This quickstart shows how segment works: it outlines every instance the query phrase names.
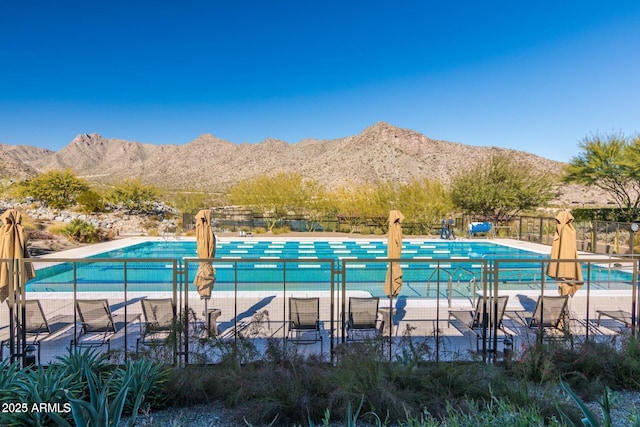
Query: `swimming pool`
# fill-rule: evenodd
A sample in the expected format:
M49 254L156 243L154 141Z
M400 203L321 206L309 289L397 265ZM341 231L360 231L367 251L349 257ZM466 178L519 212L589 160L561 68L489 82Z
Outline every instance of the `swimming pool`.
M234 291L236 282L244 290L266 290L271 285L286 282L290 289L306 290L325 289L330 282L332 273L330 260L334 260L336 272L340 272L344 262L350 289L367 290L373 294L380 293L380 284L384 279L388 263L374 261L387 258L386 239L372 240L349 239L337 240L249 239L245 240L219 239L215 248L216 291ZM501 274L500 281L506 283L540 280L540 263L521 263L516 260L545 259L547 255L486 241L443 241L406 239L403 243L402 257L403 279L405 283L418 285L402 287L404 292L427 297L427 291L415 291L416 287L425 290L431 282L454 280L458 283L469 283L481 280L483 261L514 259ZM36 278L27 284L27 291L60 292L73 290L74 281L78 291L98 291L121 290L124 277L123 263L90 262L78 264L75 273L72 264L64 263L39 269ZM197 257L195 241L148 241L94 255L88 259L116 259L124 261L142 259L177 260L181 267L185 259ZM127 264L126 277L128 291L170 291L173 283L173 265L166 262L131 262ZM188 261L187 282L192 283L198 263ZM625 274L613 278L617 281L631 280ZM336 274L333 279L341 281L341 274ZM592 275L603 274L592 269Z

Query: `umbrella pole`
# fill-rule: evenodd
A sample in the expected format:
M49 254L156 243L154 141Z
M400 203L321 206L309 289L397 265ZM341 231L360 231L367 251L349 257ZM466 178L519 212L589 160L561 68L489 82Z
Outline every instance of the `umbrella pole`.
M208 311L208 299L206 298L204 299L205 303L205 307L204 312L206 320L205 321L207 338L209 338L210 334L210 317Z
M393 297L392 294L389 298L389 352L389 359L391 362L392 358L392 350L393 328Z

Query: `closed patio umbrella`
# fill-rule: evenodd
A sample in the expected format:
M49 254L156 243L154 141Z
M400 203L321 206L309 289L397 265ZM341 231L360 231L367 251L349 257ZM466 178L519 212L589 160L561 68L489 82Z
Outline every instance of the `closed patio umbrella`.
M200 210L196 216L196 241L198 258L211 258L215 257L216 240L211 223L211 210ZM211 293L215 280L215 270L210 262L200 262L199 266L194 279L194 283L201 298L207 300L211 298Z
M387 258L400 258L402 250L402 240L403 236L401 223L404 219L403 214L397 210L391 210L389 217L388 248ZM389 264L384 285L384 293L390 298L398 296L401 290L402 284L402 278L403 272L398 262Z
M15 287L13 290L17 290L29 280L35 277L35 271L31 263L24 263L24 267L22 271L18 271L19 263L15 261L29 257L23 226L21 225L22 215L18 210L10 209L1 214L0 219L3 224L0 230L0 260L14 260L14 268L10 269L9 261L0 263L0 302L4 302L8 298L11 284ZM14 277L18 277L17 282L11 279L11 271L13 271Z
M24 263L19 261L29 257L24 230L21 223L23 215L17 210L11 209L4 212L0 217L3 225L0 229L0 263L0 302L4 302L9 297L10 335L9 346L13 361L15 356L22 353L25 348L26 337L24 328L20 328L20 324L25 321L24 288L25 283L36 276L32 263Z
M552 260L561 260L578 259L576 239L576 231L573 225L574 218L569 211L562 211L556 216L557 228L552 242L551 257ZM583 284L583 277L581 267L579 262L550 262L547 268L547 275L559 281L558 286L558 291L560 295L568 295L573 296Z

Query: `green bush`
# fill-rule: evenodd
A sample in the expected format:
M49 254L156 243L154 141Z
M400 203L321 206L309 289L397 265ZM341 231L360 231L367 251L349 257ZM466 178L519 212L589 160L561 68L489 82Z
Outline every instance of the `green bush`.
M365 235L371 234L372 232L372 231L371 227L366 226L362 226L360 227L359 228L359 233Z
M100 241L100 233L98 229L92 225L77 218L74 219L62 229L63 234L70 240L82 243L94 243Z
M146 184L139 178L128 178L115 185L108 198L114 204L125 209L130 213L141 213L148 212L152 207L154 202L158 200L159 196L159 191L155 186Z
M26 197L30 197L54 209L64 209L74 205L78 196L89 189L88 184L83 180L78 178L71 169L65 169L63 170L51 170L43 173L18 185L18 191L21 196Z
M19 370L19 361L11 364L6 361L0 363L0 402L24 405L25 410L2 413L2 426L43 426L47 425L70 426L119 426L124 412L131 415L126 425L133 426L143 402L157 406L164 398L164 390L161 386L167 377L167 371L159 364L149 361L130 362L121 367L114 367L105 364L106 359L104 355L99 355L93 350L76 350L60 357L46 369L40 366L36 368ZM55 411L32 410L33 406L42 404L57 405Z
M615 389L640 389L640 341L632 336L614 338L610 341L600 342L587 341L568 345L564 342L537 343L528 348L523 354L520 361L513 366L513 373L519 379L540 384L556 383L558 376L565 376L565 381L579 394L585 398L589 399L601 394L605 386Z
M272 229L272 233L275 235L291 233L289 227L285 226L282 227L275 227Z
M103 212L106 210L106 206L104 202L103 197L95 191L88 189L77 196L76 201L80 208L82 212L87 214L94 213Z
M336 361L332 366L321 360L293 355L284 360L280 352L267 360L237 363L232 358L255 352L247 347L253 345L249 340L242 340L242 350L234 352L232 343L221 341L218 348L226 353L222 364L211 366L192 366L172 369L171 378L166 385L170 394L168 401L177 406L218 401L243 413L248 425L266 425L276 418L278 425L311 425L318 420L340 421L350 426L348 419L358 414L360 419L375 423L384 418L386 425L438 425L434 422L449 418L465 421L464 425L529 425L553 425L559 414L553 395L538 392L532 393L527 386L519 383L510 372L501 367L480 362L427 362L429 355L427 347L415 347L406 351L404 356L391 363L383 354L380 341L358 343L336 349ZM578 419L576 411L562 404L563 411ZM352 409L362 402L359 412Z

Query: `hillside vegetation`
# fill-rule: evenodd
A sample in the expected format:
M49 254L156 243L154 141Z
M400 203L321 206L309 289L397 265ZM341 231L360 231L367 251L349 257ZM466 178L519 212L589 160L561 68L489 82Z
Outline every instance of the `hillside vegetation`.
M553 174L559 174L564 164L525 152L494 147L469 146L459 143L432 139L417 132L381 122L363 130L360 134L332 140L306 139L293 144L269 138L258 144L235 144L206 133L183 145L155 145L103 137L97 134L79 134L70 144L57 152L34 147L0 145L0 178L20 179L52 169L70 168L81 177L97 183L109 185L127 178L139 177L146 182L165 189L205 191L211 193L227 191L231 186L243 180L277 172L296 173L314 180L330 189L348 185L374 184L386 182L407 183L415 179L429 179L448 184L454 175L486 160L496 154L512 154L526 167ZM559 197L552 204L565 207L588 205L606 205L609 199L601 192L576 185L561 185Z

